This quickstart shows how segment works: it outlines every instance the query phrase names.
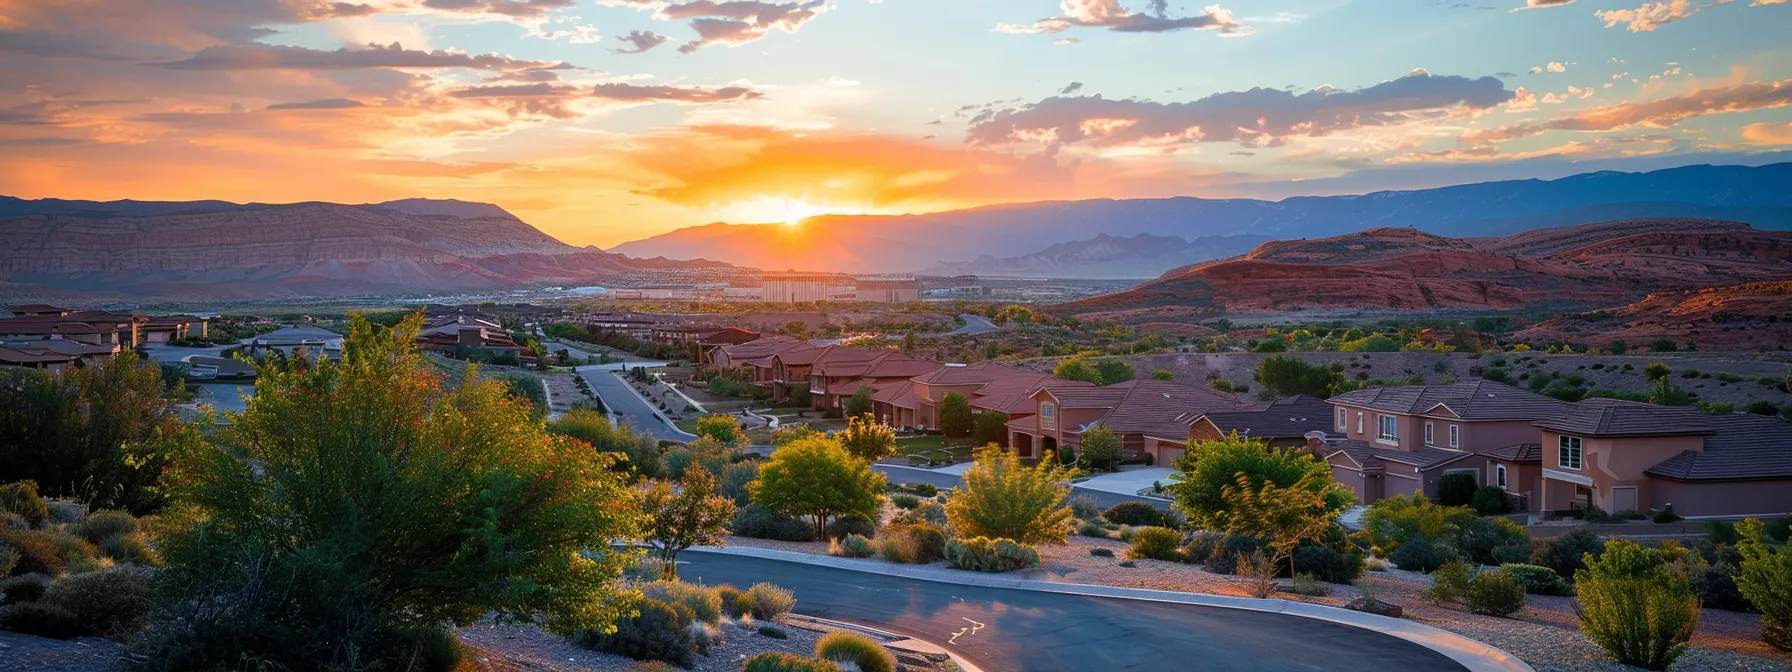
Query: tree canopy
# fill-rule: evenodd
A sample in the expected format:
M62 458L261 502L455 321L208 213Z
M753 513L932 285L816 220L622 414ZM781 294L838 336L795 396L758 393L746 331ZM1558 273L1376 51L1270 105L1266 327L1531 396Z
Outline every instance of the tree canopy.
M1288 396L1304 394L1323 398L1331 395L1338 384L1343 381L1343 375L1328 366L1306 363L1297 356L1286 356L1279 355L1266 358L1259 366L1254 376L1257 381L1279 395Z
M949 393L940 400L938 407L940 431L948 437L967 437L971 435L975 422L972 410L967 399L962 395L955 393Z
M848 427L835 435L848 453L859 459L872 462L894 454L896 450L896 436L894 430L875 421L869 413L849 418Z
M1185 456L1175 465L1182 473L1181 481L1167 486L1176 500L1176 507L1189 517L1190 523L1206 529L1230 529L1235 523L1234 501L1228 498L1226 489L1245 487L1259 490L1265 482L1280 488L1300 487L1321 496L1328 510L1340 512L1355 502L1355 495L1332 479L1329 465L1306 452L1271 447L1259 440L1241 438L1235 433L1223 439L1190 443ZM1246 479L1243 487L1238 483L1241 475Z
M835 440L823 437L809 437L796 440L777 449L761 469L759 479L749 486L753 502L784 515L808 517L814 525L817 538L824 535L827 522L832 517L852 514L870 518L877 514L885 484L885 476L871 469L869 463L852 456Z
M1064 543L1069 531L1069 523L1073 516L1067 500L1070 491L1066 471L1051 462L1042 462L1032 467L1024 466L1016 454L991 445L976 452L974 465L964 473L962 485L955 488L945 507L949 523L958 537L1007 538L1023 544Z
M676 554L695 545L722 545L726 535L725 524L732 519L736 509L732 499L717 494L716 478L704 469L688 469L676 490L670 481L656 480L641 491L641 502L646 521L645 539L653 544L666 569L668 579L676 579Z

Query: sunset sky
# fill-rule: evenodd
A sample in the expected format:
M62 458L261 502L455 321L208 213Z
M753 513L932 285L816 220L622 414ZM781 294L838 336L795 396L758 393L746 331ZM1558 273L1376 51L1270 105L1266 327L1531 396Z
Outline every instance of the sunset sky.
M1208 6L1159 0L456 0L0 0L0 194L28 198L366 202L419 196L495 202L568 243L606 246L708 221L776 222L822 213L904 213L1030 200L1178 196L1279 198L1702 163L1785 162L1792 132L1792 5L1788 0L1241 0Z

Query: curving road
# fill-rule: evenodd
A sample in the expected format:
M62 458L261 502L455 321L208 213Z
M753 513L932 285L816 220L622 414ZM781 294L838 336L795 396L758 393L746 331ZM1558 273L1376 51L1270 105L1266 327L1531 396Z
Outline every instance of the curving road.
M681 554L680 576L686 580L746 586L764 580L792 589L798 597L798 613L865 624L940 644L989 672L1147 670L1370 670L1377 672L1461 670L1465 668L1443 655L1404 640L1366 630L1296 616L1191 605L948 584L749 557L696 552Z
M946 334L947 336L968 335L978 335L998 331L999 327L988 319L974 314L963 314L958 316L965 321L964 325Z
M613 372L625 366L646 366L651 367L664 364L660 362L629 362L606 365L593 365L576 367L577 374L584 379L610 411L623 416L633 428L651 432L657 439L671 441L686 441L694 439L695 435L684 432L669 422Z

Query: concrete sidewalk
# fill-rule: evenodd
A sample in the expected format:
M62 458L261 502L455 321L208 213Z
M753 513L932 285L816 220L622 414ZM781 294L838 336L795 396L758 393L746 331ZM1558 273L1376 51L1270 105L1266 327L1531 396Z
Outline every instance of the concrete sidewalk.
M1434 627L1407 620L1386 617L1334 607L1279 599L1261 599L1083 584L1054 583L1000 574L987 574L950 569L929 565L907 565L758 548L732 547L693 547L689 551L749 557L949 584L1110 598L1128 599L1274 613L1313 619L1368 630L1408 641L1445 656L1474 672L1535 672L1529 665L1498 648Z
M1142 467L1093 477L1076 483L1077 487L1092 490L1128 495L1136 495L1142 490L1152 487L1154 483L1161 483L1167 486L1173 482L1172 475L1177 473L1175 469L1160 467Z

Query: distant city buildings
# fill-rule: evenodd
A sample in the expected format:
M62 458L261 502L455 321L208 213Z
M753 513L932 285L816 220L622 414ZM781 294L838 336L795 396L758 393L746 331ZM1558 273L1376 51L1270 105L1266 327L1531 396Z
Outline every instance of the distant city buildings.
M767 272L762 275L763 301L774 303L808 303L828 300L837 276L829 274L783 272Z

